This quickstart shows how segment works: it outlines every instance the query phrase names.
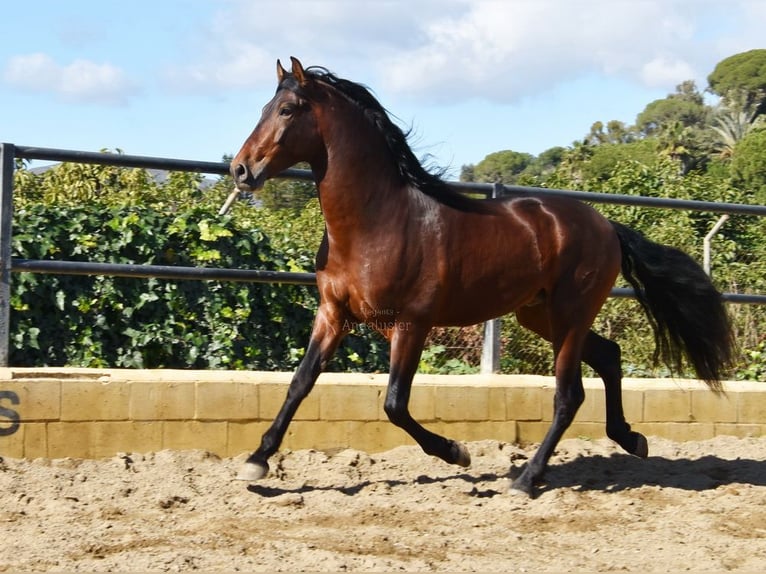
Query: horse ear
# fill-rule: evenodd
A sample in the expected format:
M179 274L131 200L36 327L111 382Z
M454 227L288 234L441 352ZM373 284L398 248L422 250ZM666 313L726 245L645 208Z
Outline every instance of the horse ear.
M278 82L281 83L287 73L287 72L283 67L280 60L278 58L277 63L277 72Z
M297 58L291 56L292 68L292 73L293 75L301 86L305 85L307 81L302 64Z

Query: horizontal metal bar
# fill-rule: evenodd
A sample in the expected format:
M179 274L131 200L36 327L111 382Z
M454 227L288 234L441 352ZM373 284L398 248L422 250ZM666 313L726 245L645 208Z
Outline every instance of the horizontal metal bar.
M154 266L14 259L11 270L47 273L78 274L84 275L97 274L137 277L155 277L169 279L199 279L288 283L315 285L315 275L310 273L298 274L285 272ZM746 215L766 216L766 206L614 194L548 188L468 182L447 182L450 186L461 192L479 194L490 197L497 188L510 195L567 197L589 202L625 205L631 205ZM14 156L29 159L84 163L153 169L161 169L227 175L230 166L224 162L209 162L108 153L13 145ZM766 304L766 295L723 293L723 299L731 303ZM287 169L275 177L314 181L312 171L300 169ZM634 297L633 289L617 288L612 291L612 297ZM144 271L148 266L154 271Z
M210 162L141 156L114 153L98 152L92 152L25 146L16 146L16 157L27 159L106 165L113 165L123 167L176 170L224 175L228 173L229 167L225 162Z
M727 302L734 304L766 304L766 295L735 293L725 292L727 293L722 293L722 299ZM611 296L617 298L635 298L635 291L631 288L614 288L611 292Z
M203 280L310 285L316 285L316 277L315 273L286 272L259 270L231 269L150 265L80 262L53 260L33 260L13 258L11 262L11 271L16 272L25 272L70 275L98 275L141 278L155 278L177 280Z
M288 272L276 271L150 265L80 262L53 260L33 260L15 258L11 259L11 271L16 272L25 272L68 275L97 275L142 278L154 278L176 280L202 280L311 285L316 285L316 274L305 272ZM729 303L742 304L766 304L766 295L731 293L723 293L722 298ZM613 288L610 296L617 298L632 298L636 295L632 288Z
M722 296L723 300L733 304L753 304L755 305L766 304L766 295L731 293L723 293Z
M611 297L620 298L635 298L635 293L634 289L630 288L613 288L610 294Z
M500 185L502 192L507 195L568 197L587 202L675 209L746 215L766 216L766 206L642 196L511 185ZM152 169L161 169L225 175L229 173L229 164L222 162L211 162L96 152L91 152L27 146L14 146L15 156L20 158L82 163L90 163ZM447 182L450 186L460 192L479 194L489 197L493 195L494 184L471 182ZM314 181L312 171L300 169L287 169L275 177Z
M213 162L167 158L100 152L91 152L27 146L15 146L15 157L26 159L118 166L124 167L205 173L224 175L229 174L229 164L224 162ZM310 170L294 169L288 169L274 176L280 178L287 178L313 181L313 175Z
M750 205L742 203L727 203L711 201L700 201L693 199L676 199L665 197L649 197L641 195L628 195L616 193L599 193L592 191L574 191L566 189L550 189L539 187L528 187L517 185L506 185L502 187L507 194L520 195L567 197L595 203L608 203L618 205L635 205L643 207L660 207L668 209L683 209L693 211L707 211L715 213L733 213L739 215L766 215L766 205Z

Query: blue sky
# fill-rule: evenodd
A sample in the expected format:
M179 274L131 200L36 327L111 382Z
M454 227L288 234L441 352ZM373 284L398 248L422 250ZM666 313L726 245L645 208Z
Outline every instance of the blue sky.
M480 162L488 153L506 149L537 154L555 145L568 145L587 134L593 122L616 119L631 124L648 103L671 93L680 82L691 78L704 90L707 76L721 59L752 48L765 48L766 0L478 0L168 0L117 2L102 0L5 2L0 23L0 140L17 144L88 150L122 148L126 153L214 161L237 151L275 90L275 61L295 56L307 65L323 65L341 76L368 85L405 127L413 127L413 148L457 177L462 165Z

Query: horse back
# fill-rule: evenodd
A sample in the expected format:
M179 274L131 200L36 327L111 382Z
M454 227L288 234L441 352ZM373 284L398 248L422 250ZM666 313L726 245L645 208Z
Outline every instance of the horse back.
M537 303L547 298L555 289L568 288L574 297L592 290L601 293L611 288L619 271L620 257L619 241L610 222L591 207L579 201L567 198L550 197L538 198L525 197L494 200L493 214L454 214L445 232L448 247L441 256L443 273L442 282L448 292L441 310L439 324L449 324L457 321L468 324L474 316L482 316L481 320L509 313L523 306ZM470 309L464 301L473 301Z

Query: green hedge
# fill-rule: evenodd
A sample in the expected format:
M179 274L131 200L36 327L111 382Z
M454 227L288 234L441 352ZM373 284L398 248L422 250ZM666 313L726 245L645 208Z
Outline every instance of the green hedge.
M318 302L316 288L289 285L123 278L100 276L73 276L18 273L12 276L10 362L12 366L63 366L153 368L202 368L292 370L302 357ZM273 248L261 230L241 227L236 218L218 216L212 207L194 207L169 213L150 207L122 207L93 205L64 207L31 205L17 211L14 217L13 256L19 258L279 270L302 268L310 271L312 255L300 250L291 252L289 261ZM387 369L387 349L381 338L353 335L348 337L330 368L371 371Z

